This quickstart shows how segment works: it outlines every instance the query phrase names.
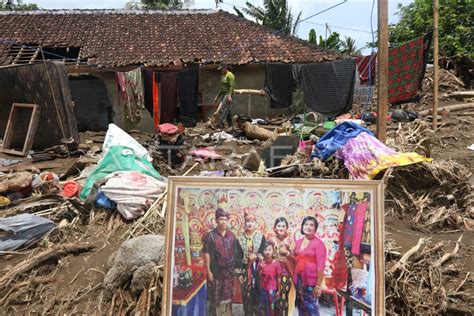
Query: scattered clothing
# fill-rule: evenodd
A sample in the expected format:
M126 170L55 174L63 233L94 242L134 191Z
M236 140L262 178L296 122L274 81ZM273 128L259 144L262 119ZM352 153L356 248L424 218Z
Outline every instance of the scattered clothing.
M63 186L63 195L69 198L71 198L79 195L80 190L80 186L79 185L76 181L72 180L69 180L65 182Z
M97 181L102 180L111 174L118 171L137 171L145 175L148 175L158 180L162 180L162 178L149 161L136 155L132 149L122 146L112 146L104 157L100 161L92 173L88 177L80 195L81 199L86 199L91 192L94 185Z
M185 127L191 127L196 125L196 121L198 106L199 75L199 69L196 67L189 69L179 72L177 76L177 83L180 107L180 120Z
M198 149L193 149L188 152L189 155L203 158L210 159L222 159L223 157L216 152L216 151L212 149L202 148L196 148Z
M420 97L419 93L422 87L422 81L424 77L429 48L431 43L431 33L401 45L395 48L389 49L389 63L388 102L392 104L397 104L418 101Z
M152 204L166 188L166 182L157 179L142 173L135 171L120 171L111 174L105 178L106 182L101 188L102 193L111 200L117 203L117 209L126 220L136 219L144 214Z
M297 81L301 83L304 94L304 100L308 107L317 112L330 116L336 116L342 113L348 112L352 107L354 89L356 61L348 59L339 61L293 66L293 73Z
M365 128L352 122L344 122L339 125L335 127L320 138L317 142L312 157L316 157L323 161L327 160L330 157L341 147L347 143L349 139L355 137L361 133L365 132L373 136L372 132Z
M345 144L338 149L335 153L335 157L343 160L346 167L355 179L372 179L381 171L390 167L403 166L425 161L430 161L432 160L413 152L409 153L398 153L393 149L385 145L372 135L364 132L355 137L348 139Z
M95 201L95 205L98 207L100 207L108 209L115 209L117 208L117 204L113 201L108 198L101 190L99 190L96 196Z
M375 83L376 60L376 54L371 54L373 55L365 56L361 56L357 57L356 61L357 65L357 71L359 79L361 84L365 84L374 85Z
M0 251L11 251L27 247L37 242L45 235L56 227L56 224L48 219L35 215L27 213L5 218L0 218L0 230L7 232L1 235L0 240Z
M172 72L168 73L160 73L159 80L160 78L160 93L161 91L160 108L161 112L160 123L174 123L177 103L177 72ZM157 78L159 77L155 77L155 83Z
M271 98L271 108L286 108L292 105L292 96L295 85L292 69L292 65L288 64L274 64L266 63L265 84L265 90Z

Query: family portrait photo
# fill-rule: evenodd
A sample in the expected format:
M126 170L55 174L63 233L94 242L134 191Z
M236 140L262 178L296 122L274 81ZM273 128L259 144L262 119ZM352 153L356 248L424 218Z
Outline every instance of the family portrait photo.
M324 315L377 315L383 312L384 287L383 272L383 203L382 184L377 181L326 181L293 179L245 178L189 178L171 177L167 214L167 248L165 268L164 310L166 315Z

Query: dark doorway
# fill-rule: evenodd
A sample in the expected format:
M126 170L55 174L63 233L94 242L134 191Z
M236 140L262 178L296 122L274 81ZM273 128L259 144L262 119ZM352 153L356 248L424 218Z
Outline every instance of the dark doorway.
M78 129L80 132L89 131L96 131L107 130L111 118L112 104L105 85L102 80L92 76L79 76L77 77L70 77L69 82L72 99L75 105L74 110L77 122Z

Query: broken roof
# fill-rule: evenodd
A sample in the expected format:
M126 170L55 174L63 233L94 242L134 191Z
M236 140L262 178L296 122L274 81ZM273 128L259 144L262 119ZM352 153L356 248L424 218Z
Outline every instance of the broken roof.
M77 60L90 66L105 67L117 67L142 64L148 67L166 66L189 62L242 64L266 62L303 63L318 62L340 58L340 54L317 47L297 38L279 33L224 11L205 10L156 11L115 10L47 10L49 11L0 12L0 65L10 64L19 57L18 52L22 47L31 49L31 58L40 43L45 49L72 48L78 51Z

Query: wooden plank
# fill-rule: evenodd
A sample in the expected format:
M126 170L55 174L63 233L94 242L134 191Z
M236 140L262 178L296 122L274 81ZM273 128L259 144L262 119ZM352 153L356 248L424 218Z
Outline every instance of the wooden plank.
M9 166L4 167L0 167L0 172L22 171L30 171L36 169L42 170L47 169L51 169L63 167L65 164L64 160L60 160L62 161L52 161L40 162L32 164L20 164Z
M377 93L377 111L378 115L377 120L377 136L380 141L384 143L386 141L388 101L388 5L387 0L378 0L378 54Z
M452 111L459 111L469 109L473 109L474 107L474 102L470 103L465 103L452 105L443 107L437 111L438 113L439 114L441 110L446 109L451 112ZM420 116L424 116L432 114L431 110L423 110L425 111L420 111L419 114Z
M26 137L23 148L23 152L26 156L27 155L31 149L33 145L35 134L36 136L36 131L39 121L40 116L39 109L38 105L34 104L30 121Z
M16 109L12 104L12 107L10 111L9 117L4 135L3 148L10 148L11 138L12 140L13 134L13 124L16 117Z
M438 16L439 0L433 0L433 65L434 69L433 84L433 109L432 113L438 113L438 98L439 76L439 67L438 63L439 53L438 28ZM437 115L433 115L432 128L434 130L436 130L438 126L438 119Z

